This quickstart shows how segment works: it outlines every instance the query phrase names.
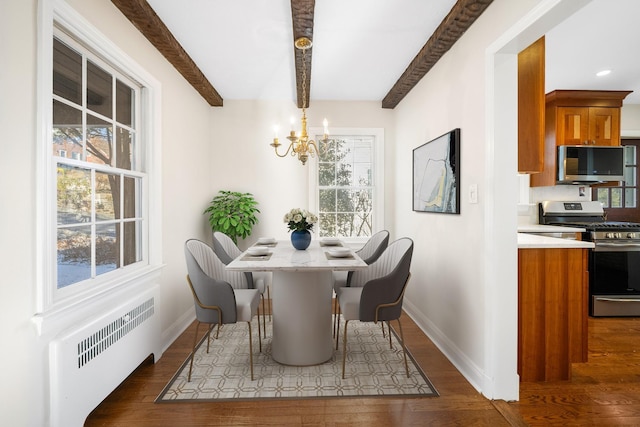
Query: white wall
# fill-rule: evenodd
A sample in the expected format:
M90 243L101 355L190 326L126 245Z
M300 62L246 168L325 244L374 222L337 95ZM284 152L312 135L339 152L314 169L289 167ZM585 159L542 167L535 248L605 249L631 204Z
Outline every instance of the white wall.
M282 159L276 156L271 146L274 124L279 123L280 127L279 138L282 145L279 153L284 154L288 141L284 138L290 127L290 117L294 116L296 129L299 130L301 113L293 101L225 101L223 108L211 109L211 121L214 135L211 159L212 177L208 188L210 200L219 190L251 192L259 203L259 222L246 242L239 242L239 246L243 247L261 236L271 236L284 239L288 239L288 231L282 219L287 210L296 207L309 208L309 164L317 159L310 159L305 167L295 158L288 156ZM331 127L385 128L386 163L393 164L394 142L393 112L380 108L380 102L350 102L312 101L307 112L308 127L321 127L323 118L327 118ZM388 219L393 217L394 207L388 202L385 208L386 223L393 224ZM387 173L385 177L386 189L392 189L394 173ZM392 194L387 191L387 200L393 200Z
M621 110L621 137L640 137L640 105L636 104L625 104Z
M414 236L415 244L412 282L408 288L404 304L410 314L473 385L487 397L506 400L518 398L517 355L517 245L516 240L518 191L517 166L517 53L586 3L558 0L522 1L496 0L396 109L396 219L395 226L398 233ZM411 149L455 127L461 127L461 215L449 215L417 213L409 211L411 180ZM478 184L479 204L468 203L468 189L471 184Z
M36 207L41 201L36 198L35 148L36 144L36 71L37 0L8 0L0 4L0 51L2 59L0 71L0 125L4 135L5 149L0 161L3 173L1 183L4 200L0 213L1 224L0 247L3 264L3 277L0 289L0 340L3 344L0 363L4 368L5 385L0 390L0 424L10 426L43 426L48 424L47 365L47 340L37 337L32 317L35 312L36 266L35 240ZM209 196L211 138L210 107L108 0L74 0L68 2L96 27L157 79L162 83L162 139L153 142L161 145L163 194L162 210L151 215L161 216L163 223L162 238L164 267L160 283L161 296L156 312L161 318L165 348L169 345L190 319L193 303L184 278L186 270L182 245L188 237L208 237L202 215L203 203Z

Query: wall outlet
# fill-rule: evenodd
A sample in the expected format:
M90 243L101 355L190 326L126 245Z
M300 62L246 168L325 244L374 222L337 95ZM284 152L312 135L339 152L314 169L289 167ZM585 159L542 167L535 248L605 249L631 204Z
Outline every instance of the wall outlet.
M468 193L468 197L469 203L473 204L477 204L478 202L478 185L476 184L471 184L469 187Z

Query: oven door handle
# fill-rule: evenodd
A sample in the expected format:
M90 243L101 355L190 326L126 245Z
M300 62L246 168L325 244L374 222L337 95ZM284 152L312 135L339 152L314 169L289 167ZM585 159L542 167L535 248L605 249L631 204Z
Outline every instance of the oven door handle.
M599 297L594 298L598 301L617 302L640 302L640 298L615 298Z
M600 242L595 244L594 251L599 252L625 251L640 251L640 243L632 243L628 242L620 243L604 242Z

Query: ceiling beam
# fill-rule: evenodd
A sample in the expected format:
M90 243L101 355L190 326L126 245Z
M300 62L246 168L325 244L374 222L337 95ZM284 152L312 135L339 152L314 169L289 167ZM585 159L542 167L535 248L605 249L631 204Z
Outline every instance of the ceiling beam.
M223 106L223 99L209 81L150 6L146 0L110 0L129 20L201 95L211 106Z
M313 42L313 32L314 16L315 0L291 0L292 21L293 29L293 42L301 37L305 37ZM292 45L294 51L296 82L297 104L298 108L306 108L309 106L310 92L312 47L306 50L306 70L307 78L304 82L302 76L303 52ZM303 105L303 84L305 87L307 96L306 99L306 105Z
M436 63L456 42L494 0L458 0L449 13L444 19L426 43L382 101L382 108L388 108L393 109L428 72Z

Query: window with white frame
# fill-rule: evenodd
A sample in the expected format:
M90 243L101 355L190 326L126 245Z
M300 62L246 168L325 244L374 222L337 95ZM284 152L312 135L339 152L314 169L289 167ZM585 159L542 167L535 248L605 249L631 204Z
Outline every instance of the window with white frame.
M55 221L56 225L55 289L76 286L91 286L91 282L99 276L116 272L141 261L144 250L142 237L145 224L142 207L144 182L147 178L143 166L142 139L139 132L140 118L140 86L123 72L95 54L80 41L56 28L53 35L52 102L51 158L55 165L55 196Z
M316 208L319 218L318 231L320 236L333 236L347 238L361 238L368 237L383 228L384 203L383 156L384 148L383 133L382 129L345 129L334 130L327 144L322 144L313 181Z

